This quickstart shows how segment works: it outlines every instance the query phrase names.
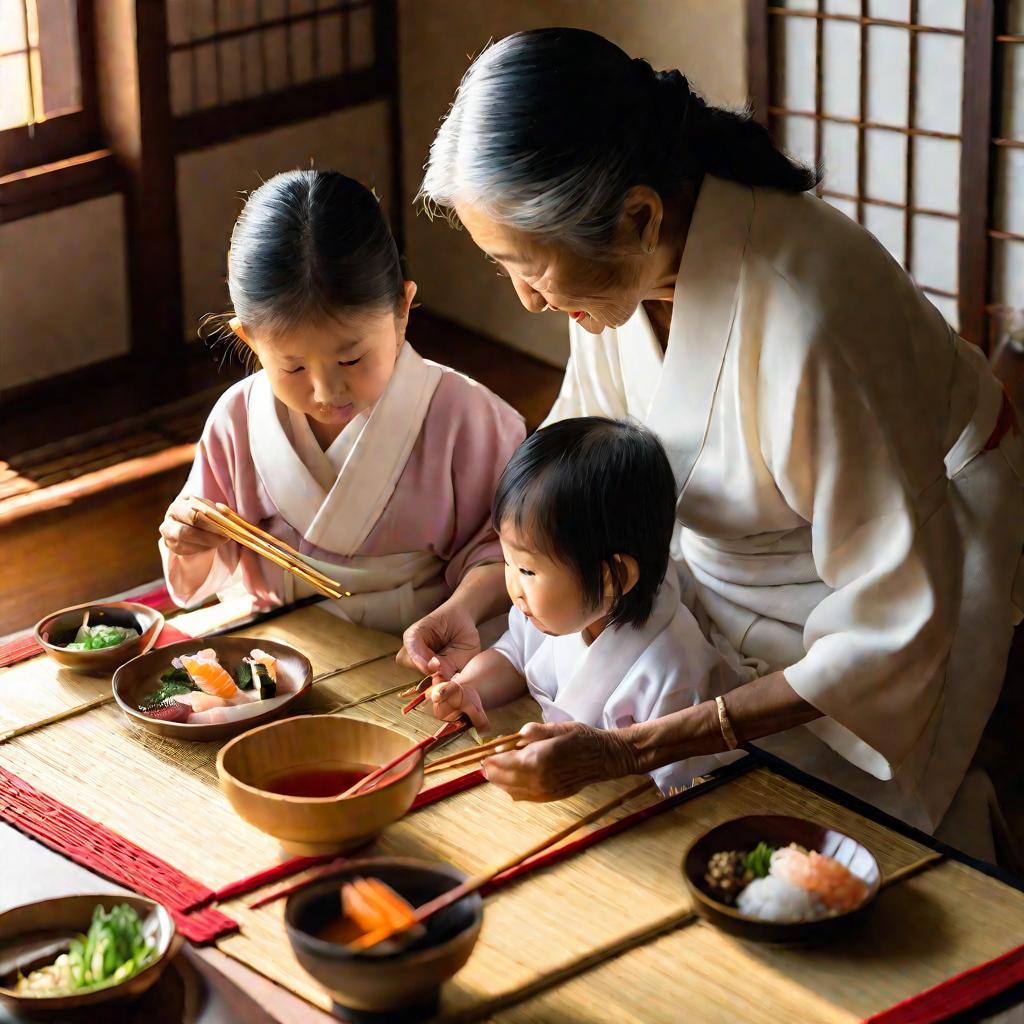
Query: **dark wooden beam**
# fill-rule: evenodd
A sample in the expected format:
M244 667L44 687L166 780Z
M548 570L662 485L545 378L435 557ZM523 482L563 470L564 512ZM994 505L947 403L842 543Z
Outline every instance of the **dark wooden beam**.
M375 47L375 63L380 67L389 100L389 137L391 152L391 193L389 197L391 227L400 251L404 253L404 223L407 200L404 192L399 57L399 33L397 0L379 0L374 9Z
M123 177L119 166L110 150L99 150L42 167L15 173L0 178L0 224L17 220L119 191L123 188Z
M767 127L769 123L770 88L770 66L769 62L770 48L768 6L767 0L748 0L746 7L747 26L746 30L748 93L754 118Z
M974 0L966 5L962 113L962 140L960 174L959 308L960 334L967 340L987 350L986 309L988 295L989 253L988 235L991 191L991 142L993 135L993 80L995 21L995 0Z

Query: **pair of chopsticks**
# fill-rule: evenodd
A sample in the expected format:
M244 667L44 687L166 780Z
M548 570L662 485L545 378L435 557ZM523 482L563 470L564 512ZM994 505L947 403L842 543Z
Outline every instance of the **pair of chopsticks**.
M520 732L499 737L473 747L467 750L458 751L446 756L434 760L425 766L424 773L426 775L457 768L463 768L497 752L500 747L506 745L514 745L523 738Z
M428 918L482 888L500 874L545 851L581 828L595 821L619 806L649 790L652 784L646 777L643 782L612 799L522 851L482 873L474 876L432 900L414 909L412 920L408 927L383 927L361 936L348 947L359 952L368 949L413 925L424 923Z
M404 761L433 746L439 742L468 728L468 720L461 719L454 722L445 722L432 734L420 740L409 748L365 776L340 795L339 800L362 794L369 791L377 781Z
M66 708L46 718L17 727L0 733L0 744L30 733L40 728L63 721L95 708L113 702L114 698L112 694L105 694L71 707Z
M309 585L320 594L335 599L352 596L342 586L309 564L297 550L263 530L249 523L228 506L197 497L196 501L202 506L199 513L215 531L272 562Z

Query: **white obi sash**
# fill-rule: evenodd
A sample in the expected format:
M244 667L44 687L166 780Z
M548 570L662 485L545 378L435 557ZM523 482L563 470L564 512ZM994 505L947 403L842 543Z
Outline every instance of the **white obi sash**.
M309 450L310 446L297 443L287 408L276 400L265 372L257 375L249 394L249 436L253 461L264 488L283 516L308 543L346 560L345 566L304 555L309 563L335 580L354 596L324 603L324 608L350 621L390 633L401 633L408 625L437 606L445 597L444 562L429 549L376 556L359 555L360 549L389 502L418 437L443 370L421 358L408 344L403 344L389 385L372 409L355 417L327 452ZM307 585L282 571L281 588L285 602L314 593ZM300 453L314 465L313 472Z

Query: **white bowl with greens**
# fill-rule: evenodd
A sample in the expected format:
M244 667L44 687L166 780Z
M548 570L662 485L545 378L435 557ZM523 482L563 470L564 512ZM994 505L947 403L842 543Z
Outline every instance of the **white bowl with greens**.
M171 916L163 906L145 898L112 894L88 894L51 899L17 907L0 914L0 1004L12 1012L27 1015L60 1011L138 997L156 982L182 945Z

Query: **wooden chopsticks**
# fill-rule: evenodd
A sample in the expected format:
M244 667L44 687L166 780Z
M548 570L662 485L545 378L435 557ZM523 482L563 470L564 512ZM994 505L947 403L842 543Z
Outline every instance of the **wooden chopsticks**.
M367 790L383 776L407 759L427 749L448 736L464 730L468 723L463 720L453 722L443 722L439 728L431 735L423 738L406 750L372 771L340 795L339 799L358 795Z
M446 756L434 760L425 766L424 773L426 775L441 771L464 767L496 752L500 746L516 743L524 737L519 733L514 733L496 738L466 750L458 751Z
M621 805L649 790L652 784L646 777L643 782L612 799L534 844L526 850L516 854L505 861L481 874L474 876L438 897L416 908L411 924L420 924L433 915L483 887L495 877L542 852ZM402 929L391 927L364 934L350 944L349 948L358 951L366 950L391 937Z
M351 596L351 592L346 591L335 581L309 564L296 549L243 519L233 510L222 503L214 503L202 498L195 498L202 506L200 513L213 529L273 563L300 579L322 595L336 599Z

